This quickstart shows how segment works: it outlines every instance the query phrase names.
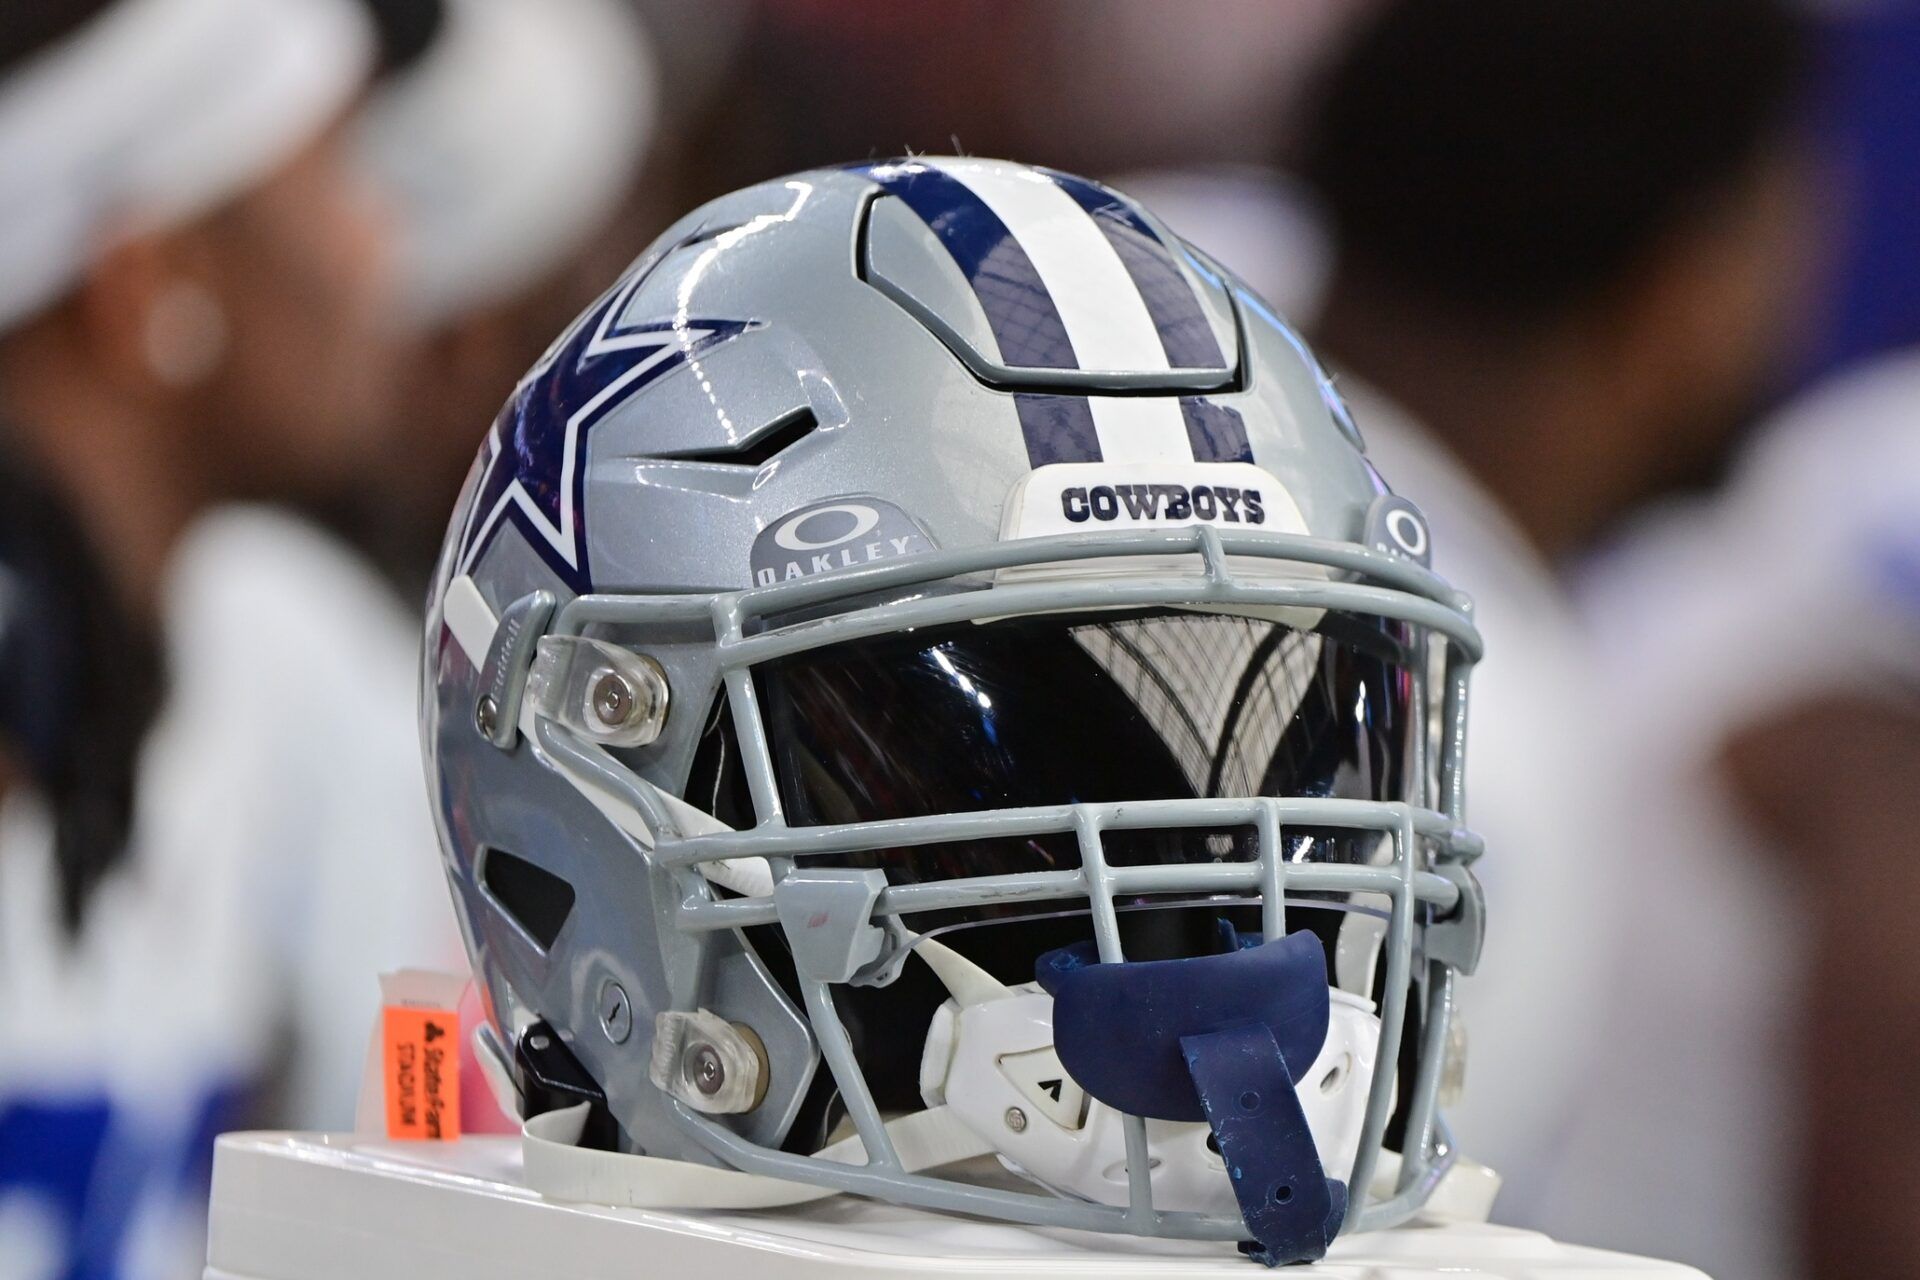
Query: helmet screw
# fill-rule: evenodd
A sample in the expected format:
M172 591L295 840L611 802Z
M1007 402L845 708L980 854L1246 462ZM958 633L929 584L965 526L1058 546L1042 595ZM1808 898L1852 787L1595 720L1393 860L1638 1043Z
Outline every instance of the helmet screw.
M478 700L475 707L474 718L476 727L483 736L491 738L498 722L499 708L496 699L491 695L483 695Z
M610 977L603 985L598 1003L601 1024L604 1033L610 1042L620 1044L627 1040L632 1030L632 1016L629 998L623 987Z
M625 723L633 711L635 700L634 691L625 678L617 672L608 671L599 676L592 689L591 700L594 713L604 726L617 727Z
M1028 1121L1025 1113L1020 1107L1010 1107L1005 1111L1004 1122L1011 1131L1017 1134L1022 1133L1027 1129Z
M689 1058L689 1073L696 1088L703 1094L711 1096L719 1092L726 1081L725 1066L717 1049L711 1044L701 1042L693 1046Z

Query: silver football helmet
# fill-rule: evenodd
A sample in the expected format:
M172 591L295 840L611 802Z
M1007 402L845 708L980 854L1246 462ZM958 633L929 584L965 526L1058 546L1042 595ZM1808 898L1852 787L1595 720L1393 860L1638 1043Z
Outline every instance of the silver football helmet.
M1438 1109L1448 1068L1454 980L1477 962L1484 916L1461 787L1468 670L1481 651L1465 600L1430 572L1426 522L1382 483L1329 380L1292 330L1244 287L1123 195L1058 172L976 159L921 158L807 173L719 198L676 224L549 349L496 419L454 518L428 614L422 728L448 868L489 1016L480 1039L526 1115L582 1108L581 1143L760 1179L1026 1223L1239 1242L1269 1263L1319 1257L1337 1230L1391 1225L1417 1211L1456 1155Z

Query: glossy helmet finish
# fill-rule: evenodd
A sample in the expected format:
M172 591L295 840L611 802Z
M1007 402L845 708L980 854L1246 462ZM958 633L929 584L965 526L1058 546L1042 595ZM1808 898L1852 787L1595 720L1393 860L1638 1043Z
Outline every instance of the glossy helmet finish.
M926 158L806 173L720 198L678 222L542 357L495 421L454 519L428 616L422 727L450 876L490 1015L481 1039L514 1080L526 1112L588 1097L604 1146L976 1215L1149 1235L1240 1240L1267 1262L1319 1256L1336 1230L1389 1225L1414 1213L1455 1156L1439 1113L1456 975L1476 963L1483 917L1461 787L1467 670L1481 651L1464 599L1431 573L1419 511L1385 489L1325 375L1290 328L1232 278L1123 196L1071 176L1001 162Z

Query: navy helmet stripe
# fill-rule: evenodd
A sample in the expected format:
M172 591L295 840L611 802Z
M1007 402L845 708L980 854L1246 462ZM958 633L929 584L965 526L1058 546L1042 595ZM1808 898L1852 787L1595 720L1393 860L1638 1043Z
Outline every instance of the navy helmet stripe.
M1105 236L1138 289L1159 334L1169 364L1176 368L1219 368L1225 365L1219 342L1190 283L1164 242L1128 203L1114 193L1083 179L1049 170L1047 174L1089 214Z
M1026 442L1030 465L1035 468L1052 463L1101 462L1102 454L1090 403L1086 397L1037 393L1015 393L1014 399Z
M1002 362L1013 367L1076 369L1080 366L1065 325L1048 289L1014 234L977 194L955 177L929 166L868 166L867 175L910 207L933 231L968 281L981 305L1000 351Z
M1243 417L1237 410L1196 397L1182 397L1180 403L1194 460L1204 462L1253 462L1251 446Z

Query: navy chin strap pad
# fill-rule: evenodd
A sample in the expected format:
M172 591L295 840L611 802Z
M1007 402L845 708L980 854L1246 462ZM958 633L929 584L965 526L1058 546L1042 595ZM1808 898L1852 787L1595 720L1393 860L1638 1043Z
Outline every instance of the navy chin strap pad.
M1117 1110L1158 1120L1208 1122L1223 1158L1253 1243L1245 1248L1255 1258L1270 1265L1316 1259L1325 1254L1345 1215L1345 1184L1327 1178L1295 1087L1324 1044L1331 1016L1324 950L1314 934L1301 932L1264 945L1242 946L1225 930L1226 954L1174 960L1100 964L1092 942L1047 953L1037 963L1037 980L1054 998L1055 1046L1063 1066L1090 1095Z
M1208 1119L1182 1051L1182 1038L1248 1025L1268 1027L1295 1079L1313 1063L1325 1041L1331 1017L1324 948L1313 934L1302 931L1268 944L1188 959L1099 964L1092 941L1046 953L1036 962L1037 980L1054 998L1054 1041L1063 1066L1088 1093L1118 1110L1154 1119L1194 1122Z
M1181 1038L1181 1048L1232 1182L1242 1217L1254 1241L1242 1248L1253 1258L1268 1265L1315 1260L1325 1255L1344 1218L1347 1200L1345 1183L1327 1178L1282 1050L1267 1026L1244 1026Z

